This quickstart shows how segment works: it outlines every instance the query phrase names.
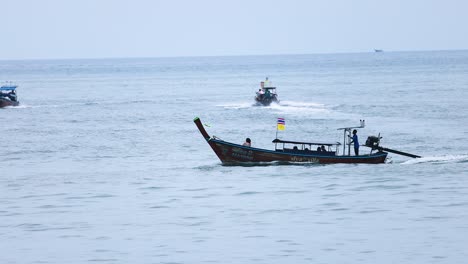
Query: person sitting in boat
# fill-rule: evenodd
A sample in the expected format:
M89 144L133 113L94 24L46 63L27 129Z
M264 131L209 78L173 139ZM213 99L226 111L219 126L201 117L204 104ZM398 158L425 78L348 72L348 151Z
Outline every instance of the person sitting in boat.
M320 147L322 152L326 152L328 150L326 150L324 145L323 145Z
M322 151L320 146L318 146L316 151L319 152L321 152Z
M261 89L259 89L259 91L257 93L259 99L262 100L264 95L264 91Z
M15 90L13 90L9 92L7 96L9 97L11 101L16 101L17 99L16 93Z
M247 146L250 147L251 145L251 139L250 138L246 138L245 143L244 141L243 146Z

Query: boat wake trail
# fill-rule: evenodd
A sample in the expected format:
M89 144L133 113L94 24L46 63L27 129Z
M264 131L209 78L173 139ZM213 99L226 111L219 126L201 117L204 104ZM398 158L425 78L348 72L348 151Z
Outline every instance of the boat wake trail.
M301 102L287 101L282 101L278 104L274 103L268 106L263 106L253 103L248 103L244 102L240 103L227 104L217 105L226 109L247 109L251 108L260 109L265 109L270 111L274 111L288 113L288 112L295 113L327 113L330 111L324 104L314 103Z
M282 101L278 104L274 103L268 106L264 106L249 102L245 102L225 104L217 105L219 107L223 107L224 109L235 110L255 110L256 112L261 111L282 115L293 115L296 117L316 117L330 119L358 119L362 117L355 114L342 112L337 110L334 110L332 106L327 105L319 103L310 102L290 101Z
M281 103L279 104L271 104L268 108L282 112L289 113L287 112L296 113L304 113L308 114L315 113L329 113L330 111L324 104L314 103L301 102L287 101L281 101Z
M231 104L226 104L218 105L216 106L222 107L226 109L246 109L256 107L256 105L251 103L235 103Z
M463 163L468 162L468 155L445 155L443 156L423 157L422 158L412 159L402 163L402 164L406 165L411 164L418 164L431 163L436 164L457 163Z
M14 108L63 108L79 106L88 106L97 105L100 103L94 102L85 102L81 103L77 103L55 104L44 104L28 105L22 104Z
M21 104L17 106L7 106L3 108L5 109L18 109L31 108L31 106L23 105Z

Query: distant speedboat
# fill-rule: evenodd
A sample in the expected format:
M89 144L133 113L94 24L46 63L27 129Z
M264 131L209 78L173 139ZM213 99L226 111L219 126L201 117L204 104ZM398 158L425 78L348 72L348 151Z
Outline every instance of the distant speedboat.
M383 50L381 49L374 49L375 52L383 52Z
M14 85L10 83L9 83L0 87L0 108L8 106L18 106L19 102L17 98L16 91L17 85Z
M261 88L256 92L255 101L259 104L263 105L264 106L268 106L272 103L279 103L278 96L277 97L276 87L272 86L272 83L268 80L267 76L266 80L261 82L260 85Z

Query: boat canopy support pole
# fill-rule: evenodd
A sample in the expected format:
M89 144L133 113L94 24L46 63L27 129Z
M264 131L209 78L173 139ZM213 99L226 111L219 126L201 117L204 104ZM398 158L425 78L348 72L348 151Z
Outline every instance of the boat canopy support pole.
M346 134L347 130L346 129L342 130L344 131L343 148L343 155L345 155L346 151Z

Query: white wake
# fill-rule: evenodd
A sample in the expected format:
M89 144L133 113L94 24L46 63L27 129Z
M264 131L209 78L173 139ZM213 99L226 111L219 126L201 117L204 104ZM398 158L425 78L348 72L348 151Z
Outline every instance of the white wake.
M413 159L401 163L407 165L410 164L433 163L437 164L450 163L468 162L468 155L445 155L441 156L432 156Z

